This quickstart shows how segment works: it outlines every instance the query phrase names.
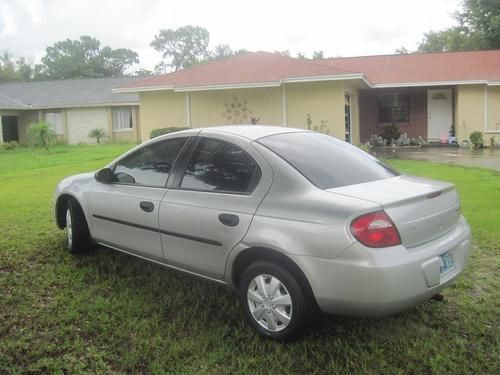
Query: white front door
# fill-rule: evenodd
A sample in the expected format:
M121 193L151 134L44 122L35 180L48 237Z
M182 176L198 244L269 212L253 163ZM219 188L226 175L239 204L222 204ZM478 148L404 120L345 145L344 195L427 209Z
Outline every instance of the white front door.
M441 139L448 138L450 128L453 122L452 107L452 89L431 89L427 91L428 125L428 141L438 141Z

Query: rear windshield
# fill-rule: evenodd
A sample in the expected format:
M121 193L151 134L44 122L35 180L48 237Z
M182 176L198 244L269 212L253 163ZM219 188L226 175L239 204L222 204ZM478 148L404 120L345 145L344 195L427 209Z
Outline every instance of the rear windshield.
M278 155L290 164L315 185L322 189L327 189L384 179L397 176L397 172L369 154L350 144L325 134L310 132L296 132L275 135L262 138L257 141Z

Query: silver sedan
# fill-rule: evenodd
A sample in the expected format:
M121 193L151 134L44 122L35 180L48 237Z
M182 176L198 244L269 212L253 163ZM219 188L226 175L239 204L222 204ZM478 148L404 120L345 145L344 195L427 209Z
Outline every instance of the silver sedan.
M60 181L55 193L55 216L58 227L66 230L68 251L72 253L85 251L97 244L148 260L169 268L186 272L237 289L246 320L261 335L280 340L296 338L313 319L313 313L318 310L328 313L368 316L387 315L413 306L432 297L452 282L465 267L471 247L471 230L461 213L457 192L452 184L400 174L363 151L331 136L297 129L262 126L230 126L181 131L156 138L136 147L97 172L73 176Z

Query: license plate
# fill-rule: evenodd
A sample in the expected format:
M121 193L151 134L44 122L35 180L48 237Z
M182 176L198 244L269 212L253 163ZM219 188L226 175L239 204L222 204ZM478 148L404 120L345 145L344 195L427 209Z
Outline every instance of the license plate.
M441 254L440 261L440 273L442 274L447 272L455 267L455 264L453 258L452 253L449 252L442 255Z

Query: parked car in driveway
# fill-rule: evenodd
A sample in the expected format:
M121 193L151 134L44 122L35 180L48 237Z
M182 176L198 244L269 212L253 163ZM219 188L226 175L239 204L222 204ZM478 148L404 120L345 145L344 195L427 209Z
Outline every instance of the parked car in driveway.
M400 174L360 149L331 136L304 130L259 125L217 127L182 131L155 138L136 147L97 172L73 176L60 181L55 193L55 215L58 228L65 228L69 253L78 253L98 244L237 289L246 320L261 335L280 340L292 339L305 330L317 307L327 313L367 316L383 316L411 307L434 296L453 281L465 267L471 246L471 230L461 213L458 195L453 184Z

